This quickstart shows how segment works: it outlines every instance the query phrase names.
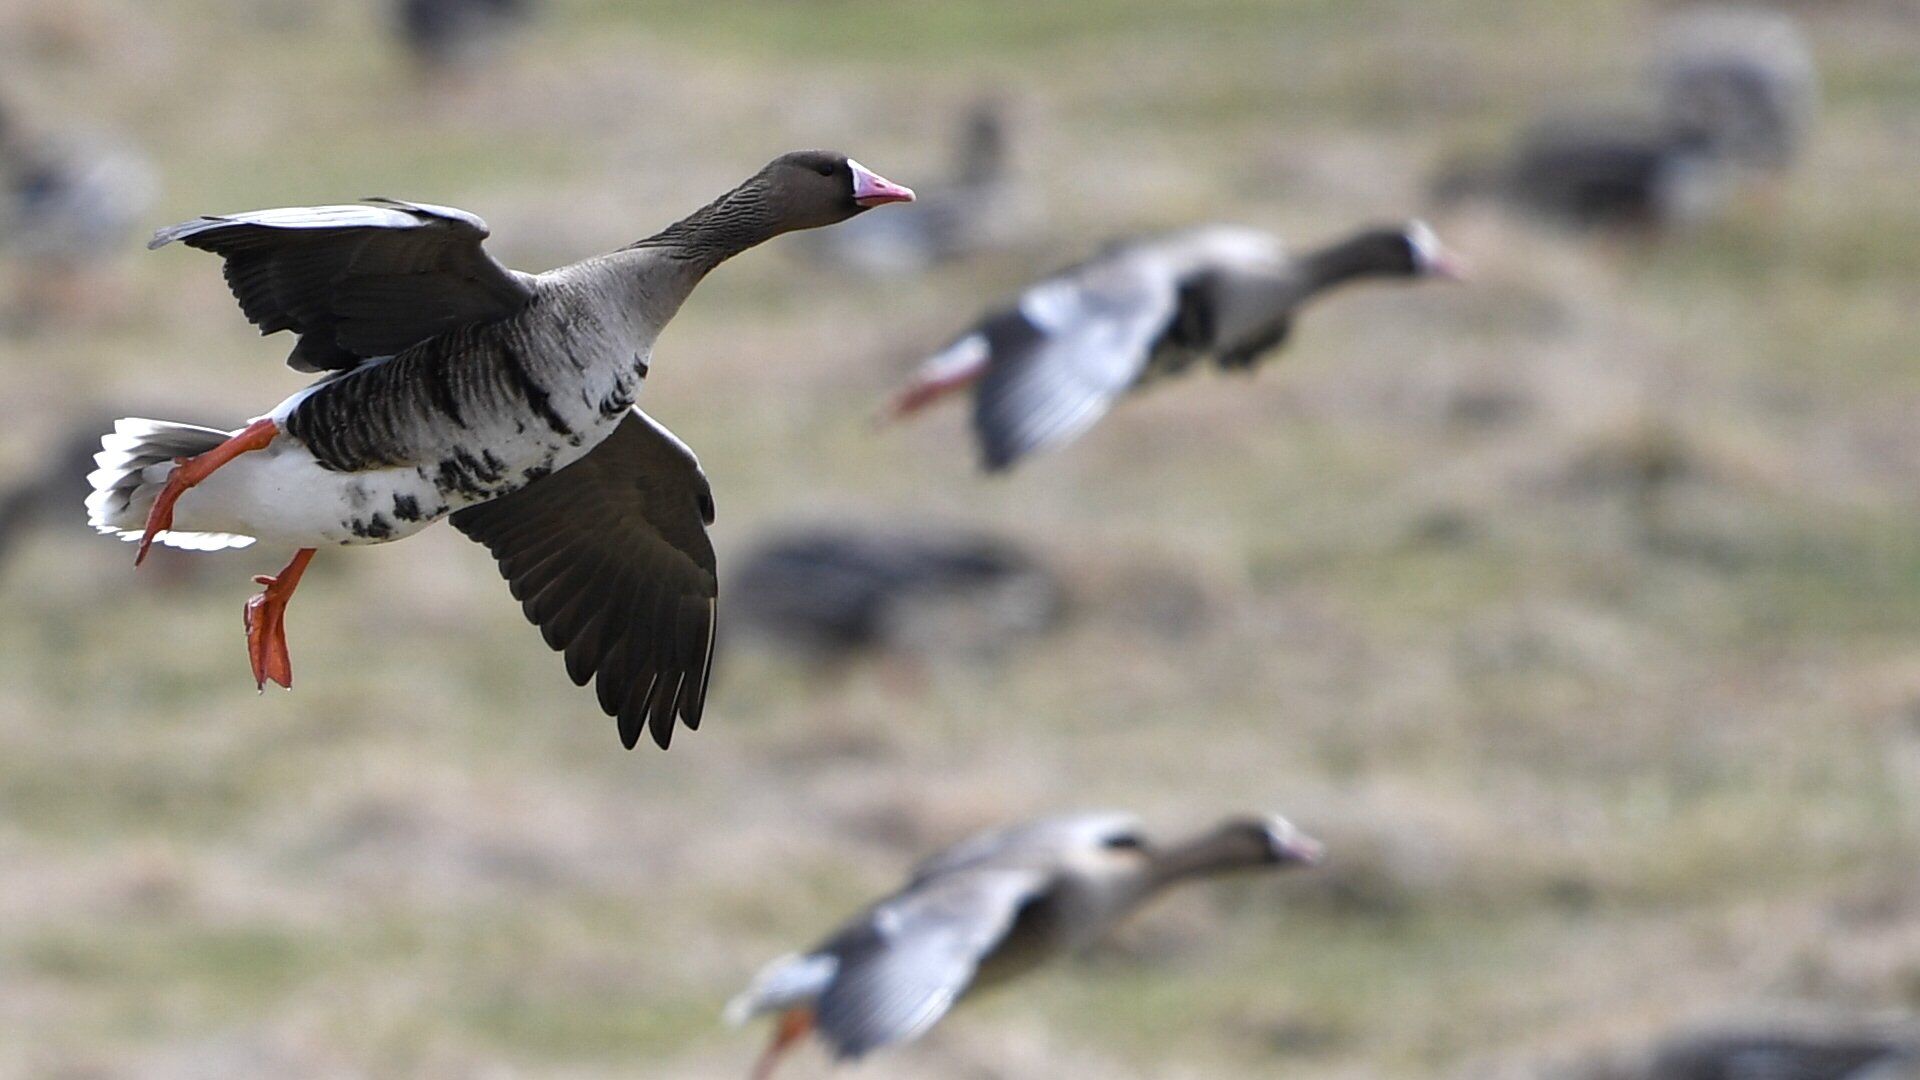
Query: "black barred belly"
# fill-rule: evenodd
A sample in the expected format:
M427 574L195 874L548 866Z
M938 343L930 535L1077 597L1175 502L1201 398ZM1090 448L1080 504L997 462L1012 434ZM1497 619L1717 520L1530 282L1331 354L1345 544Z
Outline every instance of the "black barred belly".
M419 348L324 384L289 410L281 422L282 431L302 443L323 469L344 474L343 543L376 543L404 536L457 509L509 494L581 457L609 434L631 406L639 375L617 379L603 389L576 391L570 396L553 393L512 342L493 341L464 354L446 348Z

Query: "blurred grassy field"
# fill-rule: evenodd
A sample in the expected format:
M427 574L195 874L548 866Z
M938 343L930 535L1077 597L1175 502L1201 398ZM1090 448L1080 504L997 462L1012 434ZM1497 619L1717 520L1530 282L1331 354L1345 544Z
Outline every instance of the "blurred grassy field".
M202 212L390 195L456 204L486 215L508 263L537 270L644 236L791 146L835 145L907 184L940 174L959 112L984 89L1013 105L1018 169L1049 209L1029 248L911 281L871 281L810 270L780 241L716 273L661 341L643 404L698 449L717 489L722 562L770 524L840 515L978 523L1027 542L1067 573L1079 604L1069 629L1002 664L823 677L776 655L728 652L703 731L631 755L514 609L483 551L444 528L392 548L321 556L289 619L299 690L257 697L247 686L238 607L281 551L206 558L201 575L134 576L129 549L68 530L41 533L0 579L0 1075L26 1077L739 1077L762 1037L721 1028L717 1009L766 957L809 942L932 846L1012 815L1114 804L1173 830L1240 808L1280 809L1333 846L1321 871L1182 894L1093 958L966 1007L925 1041L854 1074L914 1077L1536 1076L1682 1022L1920 1010L1920 200L1920 16L1896 0L1800 2L1829 90L1806 166L1705 229L1659 249L1582 244L1478 214L1435 222L1478 266L1473 288L1356 291L1312 312L1283 362L1250 381L1206 376L1130 404L1081 443L1001 481L976 477L959 411L879 434L867 420L907 364L1023 280L1125 231L1214 218L1268 225L1303 243L1419 209L1422 174L1447 151L1494 137L1544 102L1580 103L1630 83L1661 9L1599 0L1152 0L911 3L557 0L486 76L453 93L423 94L399 63L374 5L225 0L0 0L0 80L25 111L121 132L156 157L167 185L155 226ZM118 315L0 340L0 466L24 469L77 419L113 410L236 423L293 390L281 339L255 339L206 256L175 250L127 258ZM1170 596L1197 604L1198 619L1156 618Z

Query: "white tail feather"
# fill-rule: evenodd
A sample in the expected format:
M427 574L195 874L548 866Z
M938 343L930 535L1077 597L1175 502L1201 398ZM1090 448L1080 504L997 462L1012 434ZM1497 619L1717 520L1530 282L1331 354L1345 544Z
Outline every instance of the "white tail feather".
M232 433L209 428L140 418L126 418L116 421L114 431L102 437L102 449L94 458L97 468L87 478L92 490L86 501L89 523L98 531L130 541L138 540L144 531L147 514L174 467L174 458L195 456L224 442ZM168 530L156 535L157 542L185 550L206 551L244 547L256 542L254 537L227 533Z

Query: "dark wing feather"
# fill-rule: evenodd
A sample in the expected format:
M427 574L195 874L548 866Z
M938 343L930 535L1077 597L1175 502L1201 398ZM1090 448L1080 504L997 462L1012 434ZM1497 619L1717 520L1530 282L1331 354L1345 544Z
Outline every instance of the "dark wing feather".
M496 262L481 245L490 232L479 217L450 207L370 199L368 204L279 209L197 219L157 231L149 248L176 241L223 256L227 281L247 318L267 334L288 329L301 336L288 360L295 369L313 371L353 367L366 358L389 355L455 327L498 320L518 312L534 296L531 279Z
M1022 912L1046 895L1052 877L1039 870L980 868L913 888L877 905L816 952L836 958L834 977L815 1001L815 1028L841 1059L857 1058L879 1047L911 1039L939 1020L972 984L981 964L1008 938Z
M489 549L525 612L551 648L564 653L568 674L578 686L594 677L600 706L618 721L622 742L632 749L645 727L662 749L668 746L676 716L692 729L699 725L711 672L717 589L715 557L705 526L713 520L709 486L692 453L664 428L636 410L585 457L514 493L456 512L450 519L456 528Z
M1176 312L1176 288L1171 274L1142 252L1123 250L1113 258L1093 262L1027 290L1016 310L1002 314L981 327L992 354L975 399L974 425L988 469L1001 470L1035 450L1072 440L1096 422L1142 377L1156 342L1168 331Z

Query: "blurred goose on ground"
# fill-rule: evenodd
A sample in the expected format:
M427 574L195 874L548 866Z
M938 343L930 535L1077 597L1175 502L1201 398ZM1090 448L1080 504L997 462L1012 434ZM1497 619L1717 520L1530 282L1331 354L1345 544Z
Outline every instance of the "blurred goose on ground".
M1219 224L1124 243L1029 287L1012 307L995 312L923 364L913 381L890 403L892 417L908 416L956 390L977 384L972 422L987 470L1004 470L1034 451L1067 443L1087 430L1127 394L1209 358L1223 370L1250 370L1284 342L1301 307L1328 291L1365 279L1460 278L1463 267L1426 225L1417 222L1402 226L1370 228L1297 256L1288 254L1273 235L1254 229Z
M1660 97L1660 111L1674 130L1698 133L1719 160L1758 170L1784 170L1802 155L1819 107L1820 89L1818 75L1811 48L1790 15L1747 8L1710 6L1683 11L1665 27L1652 68L1652 80Z
M88 476L96 467L95 457L101 446L100 430L112 423L112 413L104 412L64 425L65 436L41 443L52 451L14 471L18 482L0 492L0 575L4 573L19 546L43 529L51 534L53 544L64 552L93 532L73 512L91 492ZM219 566L181 551L151 551L148 573L157 575L161 584L185 584L201 580Z
M869 274L914 273L944 263L1012 244L1035 215L1025 193L1008 177L1007 122L1004 109L997 102L980 102L968 114L958 143L954 175L946 184L920 189L918 202L911 213L865 217L842 228L809 236L803 250L812 257Z
M850 1060L921 1035L967 993L1020 975L1053 958L1086 948L1146 901L1173 885L1237 871L1275 869L1318 862L1322 846L1279 817L1232 818L1193 838L1164 845L1151 842L1132 817L1114 812L1055 817L987 832L963 841L919 866L904 887L861 913L808 953L775 960L726 1009L736 1025L759 1015L776 1015L775 1035L752 1075L767 1080L787 1050L815 1031L838 1060Z
M0 101L0 247L21 266L16 301L20 319L29 325L54 319L73 320L95 306L94 299L105 290L96 273L101 265L132 246L134 231L158 194L155 173L139 155L94 136L75 132L50 133L31 129Z
M31 531L48 522L58 520L77 531L79 527L72 514L73 509L86 495L89 489L85 477L94 467L93 456L100 446L98 423L87 423L74 429L65 441L55 444L54 452L29 466L20 482L0 493L0 568L15 548Z
M1920 1035L1853 1031L1823 1032L1801 1030L1696 1033L1668 1040L1635 1063L1621 1063L1599 1071L1607 1080L1913 1080L1920 1077Z
M1433 181L1433 198L1446 207L1470 200L1488 200L1518 209L1540 219L1581 230L1608 229L1648 232L1687 226L1711 216L1726 200L1732 179L1703 133L1678 129L1660 121L1623 115L1552 118L1529 127L1502 160L1461 162L1445 170Z
M506 33L525 22L532 14L535 0L397 0L394 7L394 27L419 72L430 78L445 76L482 61Z
M676 717L697 726L709 677L717 582L706 527L715 516L709 485L689 447L635 407L657 334L705 275L727 259L784 232L833 224L881 204L911 200L912 193L837 153L804 150L782 156L704 208L625 249L536 275L507 269L484 251L485 222L459 209L403 202L283 209L201 218L159 231L151 247L178 241L223 256L227 280L247 317L265 333L295 332L289 366L324 376L236 432L144 419L121 419L103 440L87 506L94 527L140 543L136 565L154 541L194 550L242 546L260 539L297 548L294 558L245 608L249 658L256 684L292 682L283 625L285 606L316 548L400 540L444 517L493 553L514 594L579 686L596 677L599 701L631 748L644 726L664 748Z
M943 531L831 526L788 530L766 538L741 560L739 573L729 582L731 623L746 633L818 655L844 656L869 649L969 654L995 652L1048 630L1057 623L1064 608L1063 591L1056 578L1025 553L1003 540L975 533Z
M1529 126L1503 156L1455 163L1438 174L1432 186L1435 199L1445 204L1480 198L1508 205L1539 218L1579 229L1620 229L1645 232L1689 226L1713 215L1755 172L1778 172L1794 162L1805 142L1818 104L1818 81L1810 52L1790 18L1767 13L1711 8L1682 14L1664 33L1650 76L1653 105L1639 112L1546 118Z

